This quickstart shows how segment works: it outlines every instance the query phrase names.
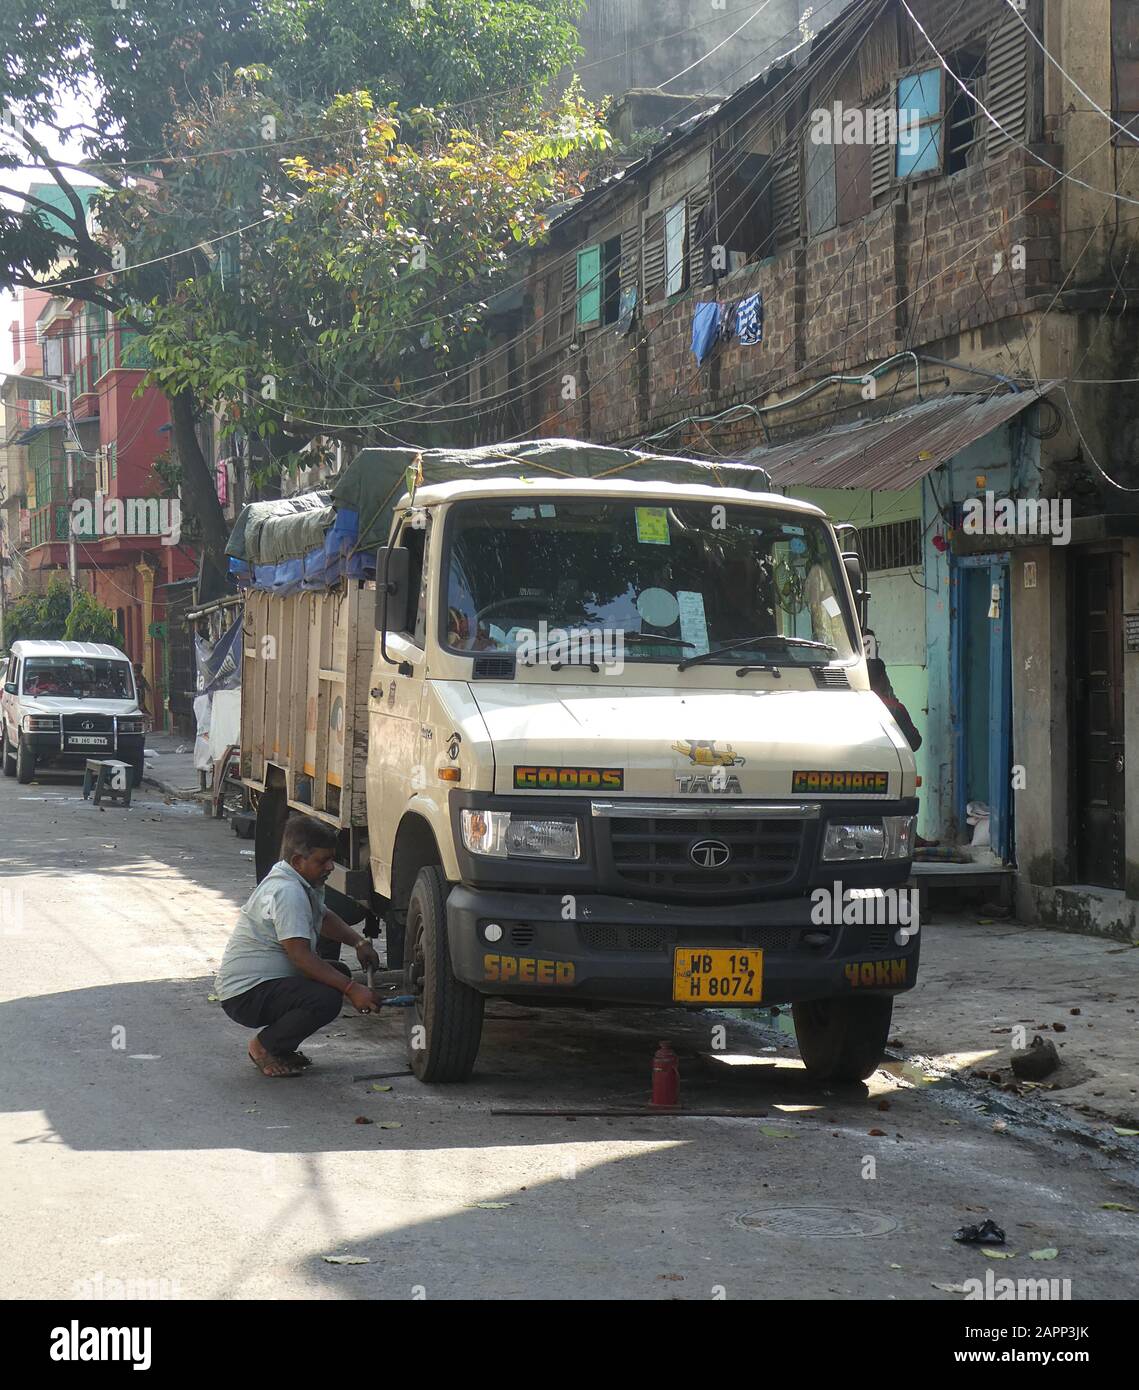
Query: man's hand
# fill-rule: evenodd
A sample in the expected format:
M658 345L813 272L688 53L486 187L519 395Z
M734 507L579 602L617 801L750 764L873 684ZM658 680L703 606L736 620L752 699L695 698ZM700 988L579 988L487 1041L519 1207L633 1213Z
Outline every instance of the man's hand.
M380 962L377 952L366 938L356 948L357 957L362 967L376 969L380 969Z
M377 1010L380 1006L380 1001L378 995L366 986L355 982L345 991L345 997L360 1013L367 1013Z

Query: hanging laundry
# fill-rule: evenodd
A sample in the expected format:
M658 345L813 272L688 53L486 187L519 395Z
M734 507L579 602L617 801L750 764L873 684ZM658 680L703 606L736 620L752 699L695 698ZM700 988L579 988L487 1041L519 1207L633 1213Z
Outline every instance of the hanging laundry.
M703 362L711 352L718 338L722 316L722 306L718 303L698 303L694 310L692 328L691 348L699 363Z
M633 286L620 290L618 317L616 332L622 336L627 335L632 326L637 299L637 287Z
M735 322L738 339L741 345L755 345L763 342L763 298L760 292L741 300L736 309Z

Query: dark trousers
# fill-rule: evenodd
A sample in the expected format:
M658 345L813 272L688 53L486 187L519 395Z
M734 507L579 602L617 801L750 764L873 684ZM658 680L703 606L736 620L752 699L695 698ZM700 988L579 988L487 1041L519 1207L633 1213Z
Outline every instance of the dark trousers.
M299 976L263 982L222 1003L223 1010L234 1021L248 1028L260 1028L259 1041L270 1054L281 1056L296 1051L307 1037L339 1017L344 993L332 986ZM340 961L327 962L350 979L352 971Z

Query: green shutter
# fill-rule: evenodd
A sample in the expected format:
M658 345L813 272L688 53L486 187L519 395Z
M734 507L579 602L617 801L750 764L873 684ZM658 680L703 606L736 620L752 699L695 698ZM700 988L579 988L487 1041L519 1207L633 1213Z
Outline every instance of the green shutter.
M577 280L578 292L577 323L580 328L600 323L601 298L601 248L599 244L577 252Z

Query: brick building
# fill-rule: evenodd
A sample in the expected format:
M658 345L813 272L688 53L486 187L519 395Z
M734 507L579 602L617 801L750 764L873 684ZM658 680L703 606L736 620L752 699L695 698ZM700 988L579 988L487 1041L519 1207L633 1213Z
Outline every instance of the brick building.
M1096 922L1115 935L1135 934L1139 889L1139 797L1125 795L1125 760L1139 757L1139 632L1123 619L1139 607L1139 470L1136 466L1135 293L1126 293L1139 194L1138 146L1123 129L1139 109L1139 7L1119 0L1028 0L1019 10L1001 0L855 0L832 24L714 107L675 127L643 158L560 213L529 271L524 299L468 377L473 436L556 435L761 462L779 489L820 502L835 520L855 524L871 574L871 623L896 689L921 728L922 834L956 846L970 839L969 802L988 806L994 863L1015 866L1020 911L1052 921ZM1069 518L1065 536L963 524L985 497L1057 505L1021 516Z

